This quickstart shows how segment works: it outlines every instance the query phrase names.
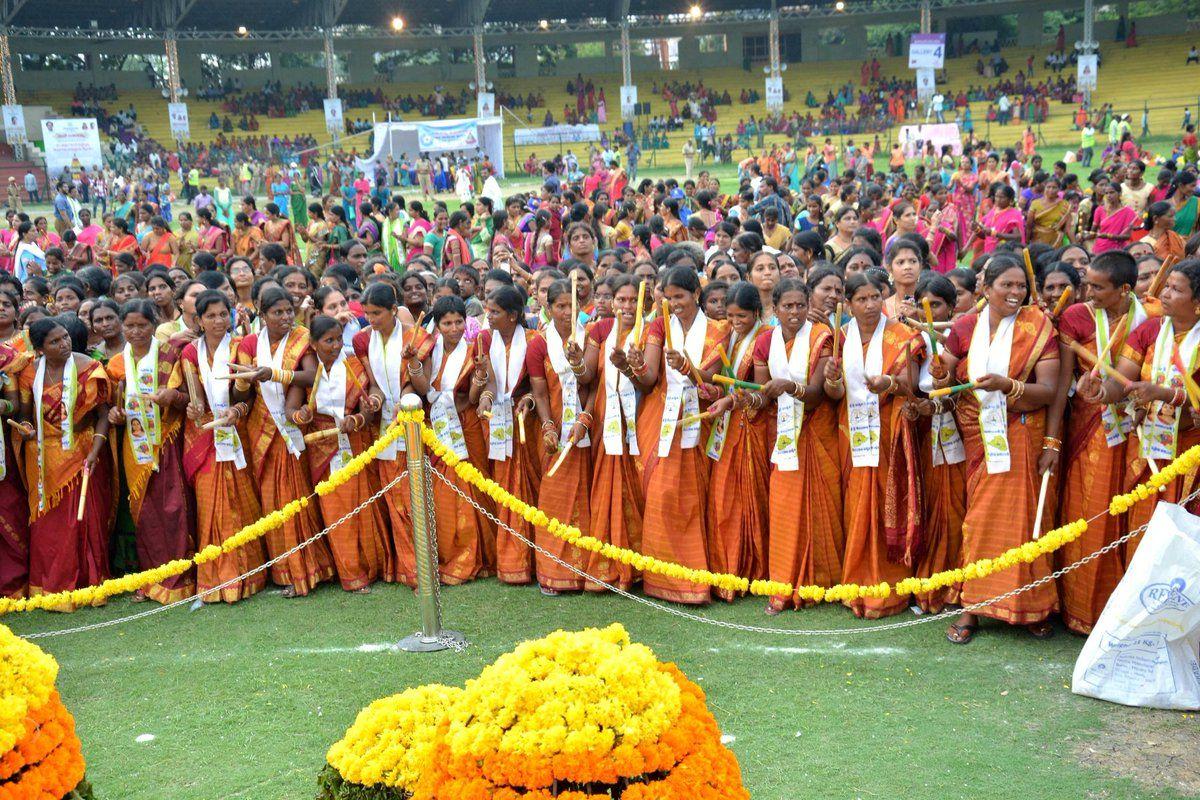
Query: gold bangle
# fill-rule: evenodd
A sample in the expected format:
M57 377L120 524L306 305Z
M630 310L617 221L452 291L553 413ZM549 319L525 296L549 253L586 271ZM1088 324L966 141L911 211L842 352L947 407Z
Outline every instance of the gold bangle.
M100 438L107 441L107 434L97 432L93 434L93 439Z

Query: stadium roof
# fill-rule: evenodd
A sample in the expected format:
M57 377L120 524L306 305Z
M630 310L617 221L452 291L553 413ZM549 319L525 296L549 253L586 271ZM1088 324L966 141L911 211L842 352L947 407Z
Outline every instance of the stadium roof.
M321 28L389 30L393 17L403 18L406 30L471 27L482 23L487 30L519 29L549 17L553 24L611 26L629 15L636 26L653 20L684 22L693 3L700 5L707 17L699 22L717 23L732 16L763 17L772 8L772 0L556 0L552 3L523 0L202 0L123 0L113 3L98 3L90 0L2 0L3 12L0 22L16 35L52 35L55 30L78 33L93 30L100 35L120 31L148 33L164 31L234 33L242 26L249 31L311 30ZM920 0L846 0L846 14L916 11ZM822 16L836 13L836 0L812 0L803 4L792 0L777 0L780 13L785 16ZM982 0L931 0L933 8L980 4Z

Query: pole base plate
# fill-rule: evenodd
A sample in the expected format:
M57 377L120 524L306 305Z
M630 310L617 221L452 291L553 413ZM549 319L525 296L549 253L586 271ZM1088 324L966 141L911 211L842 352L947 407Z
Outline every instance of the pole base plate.
M449 649L460 651L466 648L467 640L463 634L455 631L443 630L437 637L425 637L422 633L418 632L406 637L399 642L397 646L399 650L407 652L434 652Z

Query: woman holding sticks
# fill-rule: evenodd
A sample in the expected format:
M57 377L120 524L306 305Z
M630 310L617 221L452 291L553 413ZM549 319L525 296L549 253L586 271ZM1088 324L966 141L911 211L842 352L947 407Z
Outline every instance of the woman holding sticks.
M590 532L589 494L592 476L591 429L591 387L580 380L584 376L583 326L579 324L578 298L573 281L556 280L547 289L547 302L550 319L538 337L529 342L526 354L526 365L537 414L542 423L542 476L536 504L551 517L578 528L586 535ZM537 580L544 595L553 596L563 591L581 591L584 587L584 578L538 551L536 555ZM586 566L587 554L539 527L535 535L537 544L580 571Z
M1102 381L1085 375L1076 390L1092 402L1105 404L1131 400L1142 418L1129 441L1124 487L1136 486L1180 453L1199 443L1200 393L1195 380L1200 353L1200 260L1190 259L1170 267L1159 296L1163 316L1150 318L1132 331L1124 345L1116 369L1126 380L1109 373ZM1120 530L1131 531L1147 523L1158 501L1177 503L1196 488L1196 475L1189 475L1167 485L1163 491L1131 507ZM1136 548L1136 538L1125 545L1124 562L1127 566ZM1194 513L1200 505L1193 501L1188 508Z
M1059 366L1055 332L1050 317L1035 305L1027 305L1030 289L1026 271L1017 256L995 254L984 274L986 305L981 312L969 314L955 321L943 352L944 365L930 370L938 387L960 386L957 414L967 456L967 504L963 525L963 563L994 557L1027 541L1035 527L1039 493L1039 461L1044 446L1056 444L1045 437L1046 410L1055 396ZM976 613L964 613L948 632L949 641L959 644L969 642L977 629L979 614L1017 625L1024 625L1036 638L1046 638L1054 632L1047 618L1057 607L1053 585L1045 584L1035 589L995 603ZM963 584L962 604L966 605L997 596L1049 574L1049 560L1043 558Z
M427 365L434 343L432 337L414 324L406 309L399 308L396 292L391 284L383 281L369 285L362 298L363 311L369 325L353 338L354 353L365 367L369 380L367 407L370 412L379 414L379 425L371 431L370 438L376 439L393 424L399 414L401 397L409 390L425 396L429 390ZM390 521L391 547L395 556L396 578L407 585L416 587L416 564L408 499L408 477L403 477L384 497ZM402 440L398 440L382 451L373 464L379 486L387 485L398 478L405 468Z
M312 493L303 432L285 413L286 394L293 385L306 392L313 382L317 360L311 349L308 331L295 324L295 306L289 292L277 286L265 286L257 298L262 328L257 334L243 337L229 366L235 381L235 398L251 402L247 423L249 449L264 513L270 513ZM272 582L283 587L284 598L306 595L320 583L333 577L333 564L327 541L321 539L273 564L270 569ZM309 504L287 522L269 532L265 538L269 557L278 558L314 536L323 528L316 504ZM251 384L257 384L257 391L251 396Z
M17 436L25 440L23 472L30 487L29 596L34 596L96 585L109 577L108 534L114 515L113 490L114 468L107 442L110 425L108 418L109 380L101 364L73 350L71 334L54 318L43 318L30 325L29 339L38 356L25 365L18 379L21 423L12 426ZM75 605L66 601L52 610L73 611Z
M108 417L111 424L125 429L118 450L128 488L129 508L135 527L135 540L138 568L144 570L195 554L195 505L185 479L182 433L187 394L168 388L178 351L161 344L154 337L157 320L156 308L150 300L132 300L120 309L125 339L124 349L108 361L107 372L116 389ZM195 573L191 571L138 591L133 601L151 599L164 605L192 595L195 590Z
M580 382L594 385L593 418L600 421L602 433L595 447L589 527L593 536L608 543L640 552L642 545L642 520L645 503L642 487L640 452L637 439L639 393L627 354L630 348L638 345L644 330L640 306L648 284L628 275L617 275L606 282L613 292L614 317L599 321L590 327L584 357L585 368ZM638 576L632 567L611 560L599 554L590 554L586 572L604 581L628 590Z
M195 298L195 309L200 328L199 336L183 348L171 376L169 388L179 390L184 386L189 398L184 429L183 461L185 473L194 490L196 501L196 547L201 550L210 545L219 545L263 515L247 460L244 419L250 411L247 402L231 403L232 378L227 367L237 353L241 341L230 332L232 305L224 293L208 289ZM197 567L197 588L205 602L235 602L263 590L267 576L262 572L224 585L264 563L267 553L262 540L254 540Z
M709 407L707 414L711 422L705 444L705 454L710 461L710 502L708 506L708 560L710 570L756 579L767 575L768 467L769 415L761 412L766 399L757 393L730 389ZM759 320L763 312L758 286L742 280L730 287L726 299L726 310L731 332L721 346L722 374L730 378L751 382L755 376L753 351L760 332L770 329ZM735 599L736 593L718 588L716 595L727 602ZM774 254L758 253L753 261L774 260ZM778 285L778 268L776 264L771 289Z
M1059 505L1062 522L1099 516L1078 539L1067 544L1055 554L1058 565L1067 565L1117 539L1126 529L1121 518L1106 514L1111 496L1124 492L1129 457L1128 438L1134 427L1134 404L1126 402L1105 405L1096 403L1094 392L1077 391L1069 398L1067 389L1075 379L1086 389L1099 389L1109 370L1118 364L1125 340L1149 317L1132 291L1137 275L1134 259L1122 250L1111 250L1096 257L1086 271L1089 301L1068 307L1059 318L1059 366L1058 389L1047 419L1046 439L1039 465L1040 471L1060 472L1060 458L1065 471ZM1113 550L1063 575L1059 582L1063 621L1071 631L1089 634L1125 569L1121 553ZM1043 522L1043 529L1053 527L1053 519ZM1105 367L1095 366L1100 355Z
M436 338L431 358L430 389L427 396L430 422L435 435L458 456L478 465L486 462L487 442L483 427L475 408L482 390L470 380L474 375L473 348L465 336L467 315L465 303L458 296L451 295L438 299L431 312ZM496 534L495 525L481 509L492 510L491 499L458 477L455 471L436 459L433 466L470 499L465 498L440 479L433 482L433 495L437 524L440 578L443 583L459 584L487 574L486 558L493 547Z
M923 551L920 478L916 461L915 429L910 418L901 414L904 397L911 395L913 364L918 363L923 351L923 341L903 324L883 316L883 280L872 273L860 273L847 278L846 295L851 318L844 331L844 348L832 367L839 379L826 383L825 393L841 403L840 421L842 462L843 518L847 536L841 581L866 585L897 581L910 576ZM892 596L885 598L858 598L847 603L858 617L877 618L901 612L907 607L907 598Z
M840 582L845 541L842 519L841 473L837 429L837 405L826 401L825 386L835 390L841 376L830 370L833 334L825 322L810 320L809 290L802 280L784 278L775 289L774 305L780 326L759 333L753 350L754 381L762 385L761 395L769 405L763 412L768 418L770 476L769 484L767 565L769 579L801 585L832 586ZM769 615L803 604L798 597L771 597L766 611Z
M520 498L537 498L540 481L540 436L526 436L525 416L534 408L534 399L530 394L526 352L538 333L525 327L525 296L516 287L502 285L491 292L485 305L488 329L481 331L476 341L472 392L479 387L478 414L487 421L489 466L492 478L509 492ZM533 580L533 563L528 546L501 530L497 530L494 549L485 562L490 568L494 563L497 576L503 583L526 584ZM533 526L509 509L501 508L496 511L500 522L532 541L535 536Z
M312 486L322 482L370 445L368 429L375 415L368 410L366 400L369 383L365 369L357 356L344 352L341 323L331 317L319 315L312 320L309 331L317 365L312 389L306 392L298 383L292 383L287 390L285 417L310 432L304 437L306 461ZM393 556L388 544L387 527L378 503L370 503L328 534L329 548L342 588L349 592L370 593L369 585L380 578L394 580ZM332 492L317 497L320 513L327 525L331 525L360 506L380 488L372 481L370 472L365 470L351 478Z
M701 570L707 567L709 466L700 445L705 440L700 406L717 398L716 388L708 383L721 365L717 347L729 340L728 323L708 319L699 308L700 283L694 269L680 265L669 270L663 278L664 314L649 324L645 350L631 349L628 358L639 387L647 393L638 417L638 445L643 457L643 484L646 500L643 528L643 554ZM670 577L645 574L643 583L647 595L680 603L703 604L710 600L710 587Z

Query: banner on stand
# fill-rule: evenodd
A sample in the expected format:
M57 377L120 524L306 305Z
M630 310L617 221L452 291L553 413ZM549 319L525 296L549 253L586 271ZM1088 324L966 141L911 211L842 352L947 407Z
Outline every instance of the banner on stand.
M421 151L444 151L475 150L479 148L479 135L477 123L473 121L444 124L431 123L417 125L418 144Z
M333 134L340 135L345 133L345 127L342 100L339 98L324 98L324 107L326 126L328 131Z
M1078 55L1077 62L1077 88L1082 91L1096 91L1098 82L1098 56L1094 54Z
M636 85L624 85L620 87L620 96L621 114L623 118L628 119L636 115L636 108L638 104L638 91Z
M480 92L477 96L477 117L485 119L496 116L496 111L495 94L490 92Z
M99 169L103 163L97 120L93 118L86 119L45 119L41 121L47 173L54 180L58 180L65 169L70 170L77 166L93 170Z
M766 107L770 110L775 111L782 110L784 103L784 98L783 81L781 76L775 76L765 78L765 97Z
M11 145L23 144L27 141L26 126L23 105L3 105L2 110L4 118L4 129L7 142Z
M935 70L932 68L920 68L916 70L916 82L917 94L919 102L923 103L931 99L936 92Z
M170 128L173 138L179 141L184 141L190 139L190 129L188 109L187 104L182 102L168 103L168 111L170 123Z

